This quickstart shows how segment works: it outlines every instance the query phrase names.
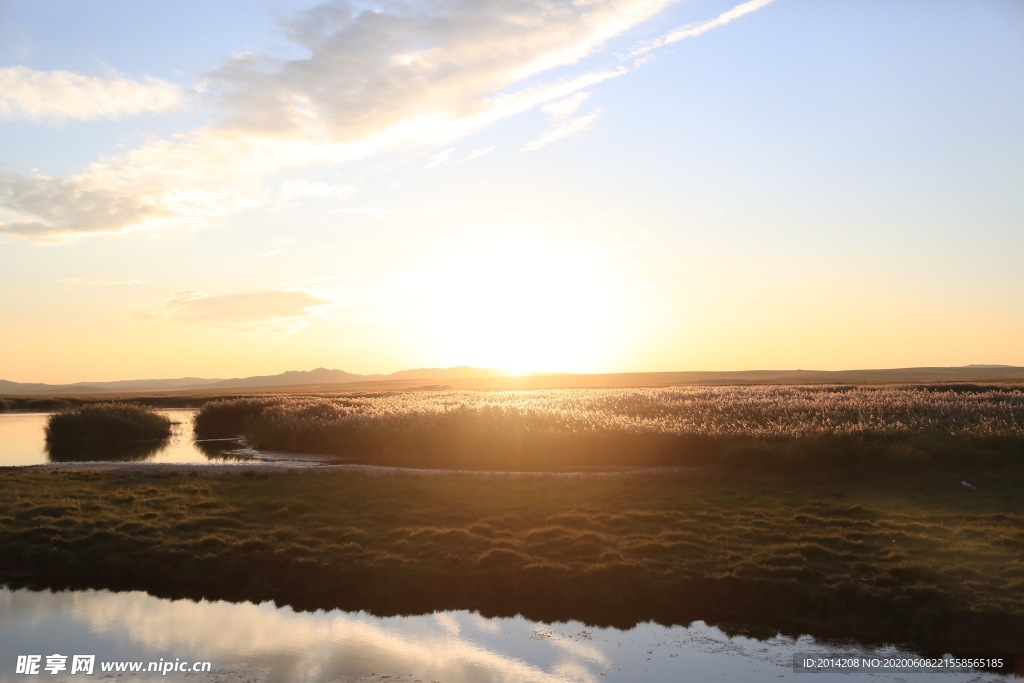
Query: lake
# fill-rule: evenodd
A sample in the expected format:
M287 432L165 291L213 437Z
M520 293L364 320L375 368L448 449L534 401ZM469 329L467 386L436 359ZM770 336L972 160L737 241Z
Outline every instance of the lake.
M489 619L466 611L380 618L366 614L335 611L297 612L268 603L258 604L160 599L141 592L78 591L40 592L0 588L0 683L34 680L17 672L18 656L39 655L41 680L74 681L120 677L130 680L310 683L341 681L478 683L484 681L580 683L683 680L768 682L788 679L808 682L816 678L794 670L794 654L888 657L900 655L895 649L865 650L823 645L808 637L761 640L730 636L699 621L688 627L667 627L646 623L629 630L589 627L578 622L547 624L516 618ZM209 661L209 673L128 674L102 673L101 666L120 662L152 662L170 667ZM943 673L942 682L1009 681L1010 677L989 673ZM72 655L94 655L94 674L69 674ZM927 674L871 672L874 681L927 680ZM44 671L48 655L66 655L66 670L55 675Z
M159 409L154 411L170 418L174 424L172 436L163 443L154 443L152 449L142 457L133 456L130 461L137 462L171 464L221 464L237 462L241 460L304 462L311 458L288 457L284 454L264 454L242 448L235 440L208 440L198 443L194 442L192 420L196 409ZM9 412L0 414L0 466L20 466L47 464L55 462L47 452L44 431L49 413L38 413Z

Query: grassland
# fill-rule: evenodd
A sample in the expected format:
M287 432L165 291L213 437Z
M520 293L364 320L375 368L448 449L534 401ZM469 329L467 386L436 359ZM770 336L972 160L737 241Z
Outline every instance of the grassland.
M11 469L0 472L0 579L16 585L131 588L172 596L275 601L301 608L365 609L379 614L414 613L439 609L476 609L487 615L522 615L543 620L581 619L594 624L628 626L646 619L674 625L700 619L757 634L799 633L864 642L898 642L923 651L1015 651L1024 640L1024 503L1017 482L1000 475L979 476L972 491L943 476L904 476L868 486L715 473L566 476L457 475L373 477L321 471L274 474L200 474Z
M680 387L649 389L506 392L442 392L246 397L210 402L196 415L199 438L243 435L261 448L333 454L348 461L424 468L395 476L374 477L324 469L298 473L194 474L155 471L0 470L0 580L20 585L131 588L174 596L275 601L306 609L335 607L389 614L460 608L546 620L580 619L593 624L628 626L647 619L673 625L699 619L756 634L783 632L872 643L895 642L923 652L1019 651L1024 639L1024 391L1020 386L937 385L878 387ZM431 467L507 472L431 474ZM606 474L559 475L565 469Z

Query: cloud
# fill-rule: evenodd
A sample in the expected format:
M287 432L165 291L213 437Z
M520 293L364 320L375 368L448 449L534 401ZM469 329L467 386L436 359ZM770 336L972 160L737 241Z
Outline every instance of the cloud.
M182 106L184 99L179 87L169 82L154 78L135 81L118 75L105 79L64 71L38 71L21 66L0 68L0 118L45 121L116 119L143 113L157 113Z
M294 244L295 240L289 237L284 237L278 239L273 242L272 248L258 255L257 258L266 258L274 256L282 252L284 248L292 244Z
M450 163L451 157L456 150L453 148L447 148L433 155L428 162L425 168L430 169Z
M279 191L281 198L287 200L314 198L315 199L329 199L344 200L352 196L354 189L347 185L336 185L320 182L313 182L301 180L291 180L282 184Z
M590 96L590 94L585 92L578 92L573 95L547 104L542 107L543 111L554 119L563 119L575 113Z
M45 244L70 241L86 236L175 229L201 229L213 218L242 209L255 209L277 201L290 201L300 195L347 197L352 191L346 187L296 181L282 185L280 194L269 191L264 184L267 176L296 156L308 158L310 153L286 142L270 144L256 139L234 139L213 134L209 129L201 129L189 135L166 140L154 140L117 157L100 160L89 165L79 174L65 178L0 174L0 206L15 213L21 220L0 222L0 234L7 233Z
M99 276L75 276L62 278L55 280L57 283L79 286L111 286L137 284L141 284L143 280L133 279L125 280Z
M630 55L634 57L639 57L659 48L685 39L699 36L711 30L725 25L735 20L771 4L775 0L750 0L722 13L714 19L685 25L676 29L633 50Z
M396 210L392 208L366 206L368 207L356 206L349 206L336 209L331 213L342 214L366 215L378 217L385 217L393 214Z
M584 115L566 121L547 131L540 137L523 146L528 151L536 151L556 141L584 131L591 127L601 115L602 110L598 108Z
M451 0L435 3L384 2L376 9L354 11L348 2L329 2L304 12L286 26L290 39L308 54L296 59L277 59L250 53L238 55L210 76L209 85L229 112L224 127L265 136L302 134L314 129L336 143L356 142L386 134L403 137L409 127L443 137L447 126L478 116L495 106L488 98L536 74L581 62L611 39L653 16L677 0L615 0L591 5L543 0Z
M461 159L460 163L465 163L481 157L494 151L495 147L490 145L489 147L479 148L473 150L468 153Z
M209 295L199 291L187 291L178 293L169 298L154 305L135 310L135 317L151 320L170 320L195 324L236 325L255 327L267 323L275 323L291 321L311 315L314 308L333 303L303 291L270 291L216 295Z
M524 145L524 149L528 151L536 151L556 141L588 129L596 122L602 111L599 107L585 115L568 120L570 116L576 113L589 97L589 93L580 91L570 96L552 101L542 106L542 111L548 115L552 122L553 127L538 138Z
M143 228L148 220L166 214L165 210L144 193L126 193L100 186L80 177L56 178L43 176L27 177L4 173L0 177L0 206L29 218L25 220L0 223L0 231L30 238L55 238L68 233L110 233Z
M293 180L270 190L268 180L316 166L344 164L399 146L434 149L451 147L453 142L526 111L544 106L557 125L525 148L534 150L594 125L600 110L570 119L588 97L581 91L631 72L636 63L581 67L581 61L598 53L606 44L678 0L612 0L596 3L549 0L445 0L435 3L380 2L377 9L356 10L354 4L337 0L311 8L283 26L292 44L289 59L251 52L235 55L208 76L196 90L216 101L218 118L188 133L148 141L135 149L96 161L74 177L58 178L0 175L0 205L16 214L0 224L0 232L42 242L66 241L87 235L202 228L217 217L300 198L347 199L350 188ZM66 86L63 97L54 97L54 112L71 111L66 92L82 93L95 86L100 112L156 111L176 101L176 90L162 90L162 82L61 78L51 75L39 79L57 93L60 79L85 85ZM762 7L771 0L752 0L709 21L684 27L638 49L629 59L685 37L698 35ZM2 95L9 101L35 101L23 95ZM559 68L557 77L537 78ZM451 155L428 162L446 163Z

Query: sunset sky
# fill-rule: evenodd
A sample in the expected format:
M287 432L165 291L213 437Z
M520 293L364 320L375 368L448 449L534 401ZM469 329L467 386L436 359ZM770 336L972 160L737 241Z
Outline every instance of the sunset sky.
M317 2L297 0L64 1L0 0L0 379L53 383L184 376L234 377L327 367L362 373L467 365L522 371L618 372L671 370L836 369L1024 362L1024 4L1016 0L937 0L814 2L795 0L442 0L438 2Z

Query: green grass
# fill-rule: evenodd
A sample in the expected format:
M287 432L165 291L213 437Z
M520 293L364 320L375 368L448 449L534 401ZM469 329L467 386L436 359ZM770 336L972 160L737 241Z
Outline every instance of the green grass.
M626 627L648 619L672 625L698 619L766 637L780 632L874 643L895 642L923 651L1014 651L1024 640L1024 500L1019 494L1020 480L994 474L975 478L973 492L945 475L906 475L865 486L779 477L696 474L553 476L461 475L374 477L328 472L215 474L52 472L11 468L0 472L0 579L19 585L144 589L161 595L256 601L273 600L302 609L337 608L392 614L471 608L487 615L522 615L543 621L577 619L593 624Z
M45 428L46 445L51 459L56 461L106 459L142 459L158 448L171 434L172 423L170 419L144 407L119 403L102 403L85 405L61 410L50 415Z

